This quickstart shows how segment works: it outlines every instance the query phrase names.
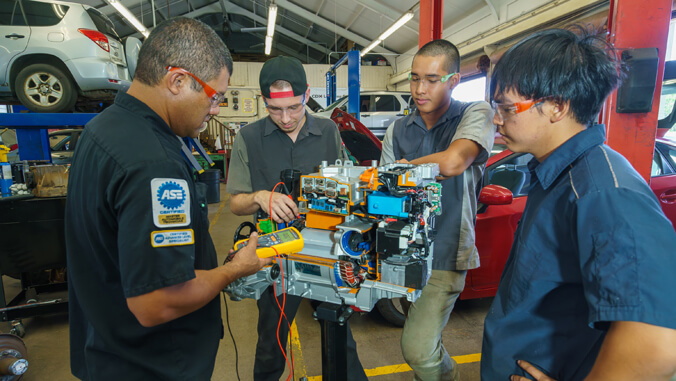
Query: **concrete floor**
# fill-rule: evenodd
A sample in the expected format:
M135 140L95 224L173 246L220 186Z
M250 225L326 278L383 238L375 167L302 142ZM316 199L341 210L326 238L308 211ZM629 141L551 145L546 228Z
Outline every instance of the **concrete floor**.
M69 360L68 316L63 314L42 316L22 320L26 330L24 340L28 349L29 371L24 375L23 381L57 381L76 380L70 373ZM370 380L413 380L413 373L403 359L399 345L401 328L392 326L376 312L354 316L350 320L354 337L358 345L359 356ZM460 374L463 381L479 380L479 356L482 338L483 321L490 304L491 299L458 302L449 323L443 332L443 342L449 352L460 364ZM321 345L319 324L312 318L312 307L305 300L296 316L297 338L293 343L295 363L295 381L305 376L311 381L321 380ZM256 325L258 312L254 300L235 302L228 300L229 318L238 353L239 374L241 380L251 380L256 340ZM231 246L234 230L241 222L250 220L250 217L236 217L229 212L229 203L224 183L221 187L221 203L209 204L209 215L212 222L211 232L221 263ZM226 328L226 335L220 345L213 380L224 381L237 380L235 369L235 349ZM5 290L9 299L19 292L20 286L17 280L4 277ZM0 330L7 333L10 327L8 323L1 323ZM223 313L225 323L225 307Z

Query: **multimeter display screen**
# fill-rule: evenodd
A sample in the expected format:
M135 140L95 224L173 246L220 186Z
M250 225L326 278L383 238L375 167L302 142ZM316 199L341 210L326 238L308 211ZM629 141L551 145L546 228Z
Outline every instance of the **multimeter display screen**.
M289 230L283 230L276 232L282 242L289 242L294 240L295 238L293 233Z

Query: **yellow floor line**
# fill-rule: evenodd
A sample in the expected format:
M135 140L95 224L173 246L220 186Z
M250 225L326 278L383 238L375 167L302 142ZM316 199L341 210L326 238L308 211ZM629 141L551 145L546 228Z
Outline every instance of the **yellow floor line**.
M307 374L302 352L297 326L295 320L294 320L291 326L291 331L290 331L292 339L291 338L290 344L293 352L294 362L294 370L295 368L294 380L298 381L302 378L307 376Z
M294 379L298 380L303 377L307 377L297 326L294 319L291 328L292 339L290 342L294 355L295 375ZM387 366L370 369L365 369L365 372L368 377L399 373L413 371L408 364L399 364L397 365ZM482 358L480 353L452 357L459 364L477 362ZM210 222L209 232L214 227L225 206L227 198L220 203L218 210ZM323 376L316 376L314 377L309 377L307 381L321 381Z
M398 373L413 371L408 364L399 364L397 365L387 366L370 369L365 369L365 374L369 377ZM481 357L481 353L472 354L452 357L458 364L471 363L480 361ZM314 377L309 377L307 381L321 381L323 376L316 376Z
M226 199L221 202L218 210L210 222L209 232L211 232L212 229L216 224L225 206L227 200L227 196Z

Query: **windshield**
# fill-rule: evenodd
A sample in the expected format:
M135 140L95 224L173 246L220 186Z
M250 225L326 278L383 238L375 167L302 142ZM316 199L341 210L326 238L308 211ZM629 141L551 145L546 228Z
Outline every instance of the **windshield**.
M336 101L325 108L324 107L324 111L332 111L335 107L336 109L337 105L344 101L346 98L347 100L347 96L343 96Z

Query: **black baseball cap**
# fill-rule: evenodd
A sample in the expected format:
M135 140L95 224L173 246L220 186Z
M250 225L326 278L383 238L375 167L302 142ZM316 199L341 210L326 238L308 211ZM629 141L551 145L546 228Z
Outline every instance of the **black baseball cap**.
M306 91L308 87L305 71L300 60L291 57L279 56L265 62L260 72L259 81L262 95L267 98L283 98L303 95ZM291 85L292 91L270 93L270 87L276 80L283 80L288 81Z

